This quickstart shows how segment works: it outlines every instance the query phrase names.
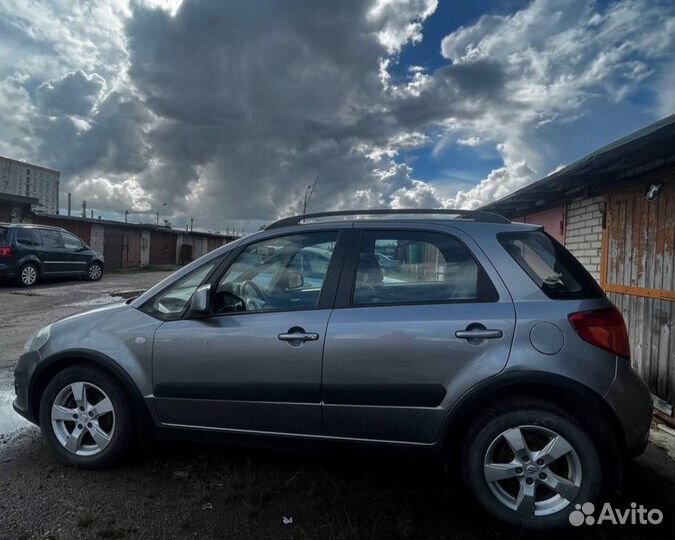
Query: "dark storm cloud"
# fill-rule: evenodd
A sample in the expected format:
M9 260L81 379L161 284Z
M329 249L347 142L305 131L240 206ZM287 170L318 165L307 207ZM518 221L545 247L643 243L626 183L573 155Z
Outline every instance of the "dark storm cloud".
M367 21L368 3L358 1L330 3L318 2L217 3L205 1L186 2L174 18L162 11L137 8L128 24L131 81L143 99L160 120L147 136L156 156L167 165L167 173L148 181L176 201L199 191L201 204L236 218L266 219L297 207L307 185L319 173L322 179L314 202L318 208L349 204L355 191L372 188L374 164L355 148L361 143L384 142L398 130L396 117L382 109L382 84L378 77L379 62L387 52L376 36L378 27Z
M50 114L79 115L84 116L90 112L106 85L104 79L96 73L87 76L81 69L67 74L60 78L48 81L39 85L36 91L36 98L39 108L44 112Z
M53 117L37 113L32 119L33 132L41 143L40 152L49 162L58 161L65 175L74 174L80 171L97 169L122 173L131 173L144 171L148 165L148 149L144 137L143 127L152 119L146 108L137 99L128 97L114 91L108 94L97 106L96 110L84 122L65 116Z

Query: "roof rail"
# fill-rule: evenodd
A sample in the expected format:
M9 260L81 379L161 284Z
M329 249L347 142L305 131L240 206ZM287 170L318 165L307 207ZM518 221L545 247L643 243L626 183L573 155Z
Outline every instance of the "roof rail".
M333 211L305 214L284 218L274 222L267 226L266 230L299 224L303 221L310 219L329 217L354 216L367 215L446 215L461 216L476 221L490 223L510 223L510 220L498 214L491 212L474 210L454 209L378 209L374 210L355 210Z

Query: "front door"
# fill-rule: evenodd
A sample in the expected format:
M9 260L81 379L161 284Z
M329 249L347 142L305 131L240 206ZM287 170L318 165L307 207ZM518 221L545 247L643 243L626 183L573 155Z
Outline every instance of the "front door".
M513 305L498 276L472 240L458 231L453 234L429 231L411 224L407 231L384 226L375 230L363 229L357 236L344 268L336 305L329 324L324 355L323 388L325 434L329 436L426 444L436 443L449 407L462 392L483 379L499 372L507 362L513 334L515 317Z
M80 238L70 233L62 232L61 234L64 244L65 249L70 253L70 261L69 270L73 272L82 273L86 273L91 257L91 252L86 247L80 239Z
M203 319L185 318L166 322L156 331L153 356L154 395L160 420L165 424L213 429L302 434L320 434L322 427L320 399L321 391L322 351L339 271L336 261L337 230L268 238L255 242L242 250L231 265L219 275L215 271L209 280L212 286L213 314ZM181 284L154 300L158 310L179 310L202 280L198 276L187 286Z

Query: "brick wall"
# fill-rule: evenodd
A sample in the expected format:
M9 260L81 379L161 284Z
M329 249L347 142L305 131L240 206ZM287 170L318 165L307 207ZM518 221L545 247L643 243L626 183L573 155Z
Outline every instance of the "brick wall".
M568 203L566 220L565 245L570 252L581 262L598 282L600 278L601 244L602 232L602 214L605 200L603 196L597 196L592 198L578 199Z

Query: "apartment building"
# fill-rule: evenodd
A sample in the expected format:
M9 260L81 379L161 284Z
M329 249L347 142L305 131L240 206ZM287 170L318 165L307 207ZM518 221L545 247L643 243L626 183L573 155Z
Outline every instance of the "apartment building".
M59 188L60 172L55 170L0 156L0 193L36 198L40 202L32 208L36 213L58 214L59 206Z

